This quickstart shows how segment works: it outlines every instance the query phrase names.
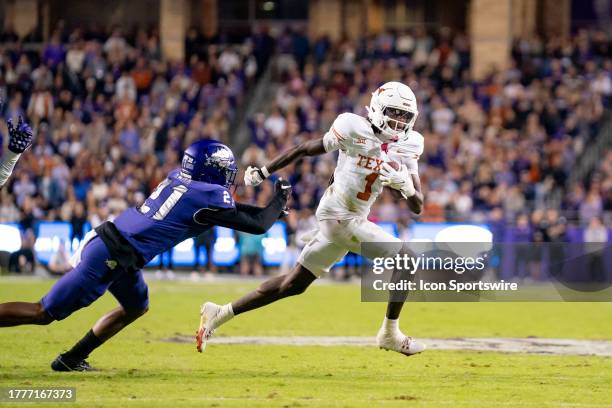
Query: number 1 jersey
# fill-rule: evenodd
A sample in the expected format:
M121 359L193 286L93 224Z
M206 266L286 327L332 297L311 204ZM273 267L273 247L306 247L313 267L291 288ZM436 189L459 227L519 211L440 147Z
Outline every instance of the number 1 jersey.
M423 135L415 131L409 131L403 138L396 142L384 143L375 135L371 123L364 117L351 113L343 113L338 116L330 129L323 137L324 148L328 152L339 150L338 162L334 174L333 183L329 186L324 194L318 207L316 215L319 220L334 219L348 219L356 217L367 217L373 203L382 191L383 187L379 179L379 174L383 163L391 160L407 166L411 174L418 174L418 159L424 150Z

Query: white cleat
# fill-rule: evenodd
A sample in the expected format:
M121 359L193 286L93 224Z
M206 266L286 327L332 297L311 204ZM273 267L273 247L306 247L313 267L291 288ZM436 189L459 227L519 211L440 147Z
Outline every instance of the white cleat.
M377 344L381 349L394 351L409 356L423 352L426 348L426 345L413 339L412 337L406 336L400 332L394 333L387 333L381 329L376 338Z
M199 328L196 334L196 347L198 352L203 352L206 347L207 340L214 334L214 330L216 326L216 322L222 309L220 305L215 304L211 302L206 302L201 306L200 311L201 320Z

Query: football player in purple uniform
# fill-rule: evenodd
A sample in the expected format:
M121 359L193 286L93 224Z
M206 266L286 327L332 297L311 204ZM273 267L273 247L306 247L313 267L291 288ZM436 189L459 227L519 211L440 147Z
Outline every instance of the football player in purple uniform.
M127 209L114 220L103 223L87 236L76 255L78 262L74 268L60 279L39 302L12 302L0 304L0 327L28 324L46 325L54 321L64 319L76 311L91 304L108 290L117 299L119 306L99 319L88 333L67 352L59 355L51 364L52 369L58 371L86 371L92 368L85 360L91 352L148 311L148 290L141 269L158 254L163 253L186 239L191 238L216 225L254 234L264 234L284 212L291 185L285 180L277 180L273 197L266 207L261 208L234 202L229 190L235 179L237 168L233 152L226 146L214 140L202 140L193 144L185 151L180 169L174 170L162 181L141 206Z

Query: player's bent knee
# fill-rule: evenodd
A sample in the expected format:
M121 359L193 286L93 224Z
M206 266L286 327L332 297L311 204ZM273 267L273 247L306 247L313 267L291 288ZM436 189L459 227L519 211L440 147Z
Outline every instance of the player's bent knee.
M33 323L39 325L47 325L55 321L55 318L48 314L41 303L40 302L36 305L38 306L36 314Z
M148 304L142 308L127 310L126 311L126 315L127 315L133 319L136 319L142 316L148 312L149 308Z
M304 293L308 286L303 284L299 281L295 280L285 280L282 284L280 288L280 292L285 296L293 296L298 295Z
M144 306L146 307L140 308L122 309L122 315L121 320L122 320L124 324L129 324L140 318L142 316L149 310L148 306Z
M53 322L56 320L45 312L42 315L37 318L37 320L36 324L41 325L48 325Z
M293 272L286 276L281 285L281 289L284 296L293 296L298 295L304 293L313 281L318 277L308 269L302 265L298 264L297 268Z

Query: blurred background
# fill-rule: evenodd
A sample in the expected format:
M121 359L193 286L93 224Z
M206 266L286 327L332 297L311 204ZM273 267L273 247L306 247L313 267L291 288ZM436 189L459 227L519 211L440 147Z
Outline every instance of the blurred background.
M424 212L418 218L386 191L372 209L370 218L404 239L432 239L450 225L471 224L493 233L495 242L515 242L514 250L499 257L517 257L532 242L608 242L612 235L612 1L608 0L222 0L89 0L1 0L0 5L0 112L5 119L25 116L36 131L34 146L24 154L11 180L0 193L0 267L23 274L42 268L58 275L69 269L67 260L87 231L130 206L139 205L172 168L178 166L183 149L196 139L213 137L231 146L241 166L260 165L295 144L324 135L339 112L364 113L372 91L385 81L398 80L410 85L417 96L420 114L415 128L425 136L425 150L419 165L426 201ZM335 155L326 155L291 166L279 173L295 185L291 216L264 236L242 234L219 228L181 244L148 265L164 276L173 276L173 270L184 269L194 273L234 273L260 275L291 267L301 248L299 236L315 227L314 210L335 167ZM235 200L262 205L270 198L271 182L256 188L245 188L239 174ZM349 255L331 276L347 278L359 261ZM522 278L539 279L538 273L528 271ZM6 145L6 125L1 123L0 130ZM602 258L597 268L610 269Z

